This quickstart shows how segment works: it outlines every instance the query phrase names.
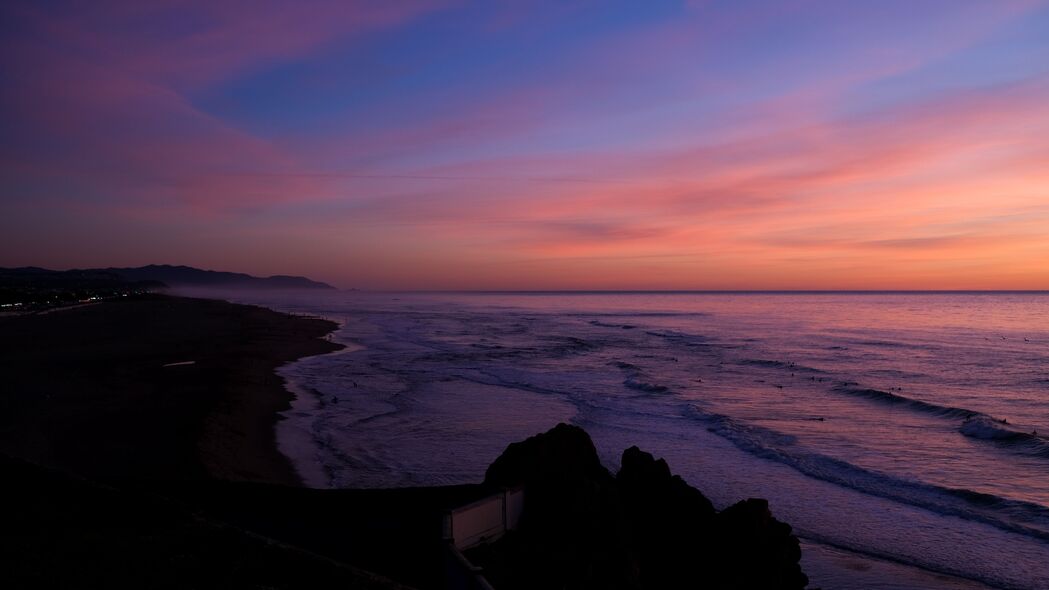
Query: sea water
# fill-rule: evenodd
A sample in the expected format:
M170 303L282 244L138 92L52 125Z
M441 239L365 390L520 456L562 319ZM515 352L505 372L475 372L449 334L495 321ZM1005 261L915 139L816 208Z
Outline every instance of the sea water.
M814 585L826 588L998 588L1049 589L1049 294L1005 293L319 293L252 295L249 299L278 309L332 318L342 325L332 338L352 346L347 351L299 360L281 371L300 395L278 432L283 446L311 485L322 487L386 487L477 482L506 445L566 421L590 432L606 466L615 471L622 450L634 444L660 457L721 508L746 497L767 497L775 516L790 523L803 540L804 566Z

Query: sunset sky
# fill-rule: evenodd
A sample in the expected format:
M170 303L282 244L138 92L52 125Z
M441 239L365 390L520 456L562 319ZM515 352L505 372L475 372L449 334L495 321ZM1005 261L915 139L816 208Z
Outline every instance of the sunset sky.
M1049 1L1010 0L495 2L239 2L97 0L89 2L4 2L0 10L0 266L89 267L169 263L260 274L301 274L348 288L527 289L1049 289Z

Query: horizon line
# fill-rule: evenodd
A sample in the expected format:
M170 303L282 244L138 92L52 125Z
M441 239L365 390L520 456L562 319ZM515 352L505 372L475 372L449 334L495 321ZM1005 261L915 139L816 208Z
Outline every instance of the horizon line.
M350 288L338 290L351 292L376 293L459 294L1049 294L1049 289L378 289Z

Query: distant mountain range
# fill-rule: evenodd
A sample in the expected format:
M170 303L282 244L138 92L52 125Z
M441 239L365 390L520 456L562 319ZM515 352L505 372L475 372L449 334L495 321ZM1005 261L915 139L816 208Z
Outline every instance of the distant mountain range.
M115 274L128 281L159 281L171 287L206 287L262 289L335 289L331 285L299 276L277 275L266 277L257 277L246 274L206 270L185 266L156 265L133 268L108 268L99 270Z
M135 268L112 268L56 271L33 267L26 267L10 269L0 269L0 286L18 287L90 283L94 284L114 282L125 282L160 287L200 287L250 289L335 289L330 285L303 277L279 275L267 277L256 277L247 274L206 270L185 266L159 265L151 265Z

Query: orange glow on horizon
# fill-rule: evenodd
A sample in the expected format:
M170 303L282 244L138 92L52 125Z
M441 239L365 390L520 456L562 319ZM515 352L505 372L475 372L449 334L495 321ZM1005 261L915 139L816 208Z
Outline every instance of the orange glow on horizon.
M1 39L13 91L0 96L7 139L0 152L3 198L1 266L90 267L169 263L261 274L303 274L344 287L435 289L1049 289L1049 79L1044 66L1049 9L1036 2L977 3L948 13L934 6L783 7L689 6L662 15L626 5L622 19L596 24L581 11L572 36L523 13L508 20L437 0L388 9L348 1L294 16L295 34L257 36L286 28L274 15L187 3L187 31L142 17L150 10L116 3L91 14L26 6L12 13L20 32ZM457 23L462 51L441 54L449 42L445 20ZM852 11L871 11L870 28ZM540 30L550 33L541 46L530 35Z

